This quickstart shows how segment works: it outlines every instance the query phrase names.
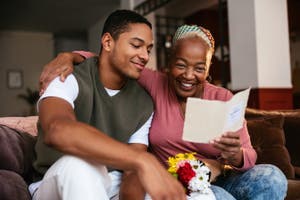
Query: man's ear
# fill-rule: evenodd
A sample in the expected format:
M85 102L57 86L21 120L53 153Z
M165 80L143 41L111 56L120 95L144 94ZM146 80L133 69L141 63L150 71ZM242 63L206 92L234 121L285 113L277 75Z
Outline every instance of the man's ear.
M109 34L111 33L106 33L102 36L101 40L102 44L102 49L108 51L110 51L111 50L113 41L114 41L111 35Z

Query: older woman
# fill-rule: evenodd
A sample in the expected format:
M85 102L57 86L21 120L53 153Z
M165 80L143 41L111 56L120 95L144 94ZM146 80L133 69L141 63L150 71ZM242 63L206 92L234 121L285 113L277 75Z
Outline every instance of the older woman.
M138 81L149 93L152 97L155 104L155 112L152 123L149 136L150 148L152 152L165 167L167 158L178 153L189 152L197 152L197 157L207 163L213 171L213 175L218 175L220 166L229 166L230 170L226 174L222 173L212 184L212 189L217 199L276 199L281 200L285 198L287 187L287 182L285 177L279 169L272 165L255 165L256 159L256 153L251 144L247 128L245 122L241 129L235 132L219 133L223 135L207 144L183 141L182 136L187 97L193 97L211 100L227 101L232 97L232 93L227 89L215 86L211 84L206 80L209 75L209 70L214 49L214 41L212 36L209 31L201 27L195 26L183 25L177 29L173 39L173 45L167 73L163 73L144 69ZM66 65L60 64L60 66L68 66L67 73L71 71L69 65L74 60L80 60L77 55L73 53L71 60L66 56L55 61L50 64L47 70L51 69L58 74L65 69L62 67L57 69L51 65L58 62ZM83 52L79 52L82 56L87 57L91 56ZM43 75L42 82L50 77Z

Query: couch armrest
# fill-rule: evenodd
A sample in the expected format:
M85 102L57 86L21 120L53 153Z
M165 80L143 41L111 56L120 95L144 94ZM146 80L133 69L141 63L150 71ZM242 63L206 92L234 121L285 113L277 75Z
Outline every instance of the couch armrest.
M287 198L286 196L285 200L299 200L300 198L299 187L300 189L300 180L296 180L288 179L288 185Z
M37 126L38 116L30 116L26 117L0 117L0 124L11 128L19 131L28 133L34 136L37 136Z
M296 179L300 179L300 167L294 167L295 171L295 177Z

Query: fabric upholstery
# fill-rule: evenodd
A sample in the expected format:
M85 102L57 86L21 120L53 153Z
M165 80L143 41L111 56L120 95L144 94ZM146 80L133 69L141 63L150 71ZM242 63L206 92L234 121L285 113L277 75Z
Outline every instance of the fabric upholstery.
M246 113L246 119L255 119L262 118L279 116L283 116L284 118L284 123L283 127L286 140L286 146L288 150L289 154L291 158L291 163L295 166L296 166L300 167L300 150L299 146L300 136L300 109L290 110L282 110L270 111L247 108Z
M286 147L288 148L291 158L292 163L295 167L296 166L300 167L300 149L299 145L300 137L300 113L297 114L299 115L293 115L285 116L285 122L284 127L286 138Z
M0 124L3 125L4 125L17 130L31 134L32 136L36 136L37 134L37 126L38 116L30 116L26 117L0 117Z
M0 170L0 199L3 200L29 200L32 198L31 197L27 188L27 184L26 183L20 175L12 171L2 170Z
M0 169L9 170L14 172L22 176L26 181L30 181L30 173L32 170L32 162L34 154L34 149L35 137L23 132L12 129L6 126L0 125Z
M300 181L298 180L296 180L288 179L288 187L287 198L286 196L285 200L300 200L300 190L299 192L300 185Z
M295 178L295 174L294 169L290 161L290 157L288 152L285 146L285 138L283 128L284 119L283 116L274 116L276 117L271 117L259 119L248 120L247 124L252 144L256 151L258 156L257 163L266 163L273 164L280 168L286 176L288 178Z

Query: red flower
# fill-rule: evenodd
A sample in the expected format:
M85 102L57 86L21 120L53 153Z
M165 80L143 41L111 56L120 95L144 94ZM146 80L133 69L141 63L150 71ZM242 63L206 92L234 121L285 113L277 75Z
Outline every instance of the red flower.
M177 171L179 181L187 188L188 186L189 181L193 178L196 174L193 170L191 165L187 162L185 162L184 165L180 166Z

